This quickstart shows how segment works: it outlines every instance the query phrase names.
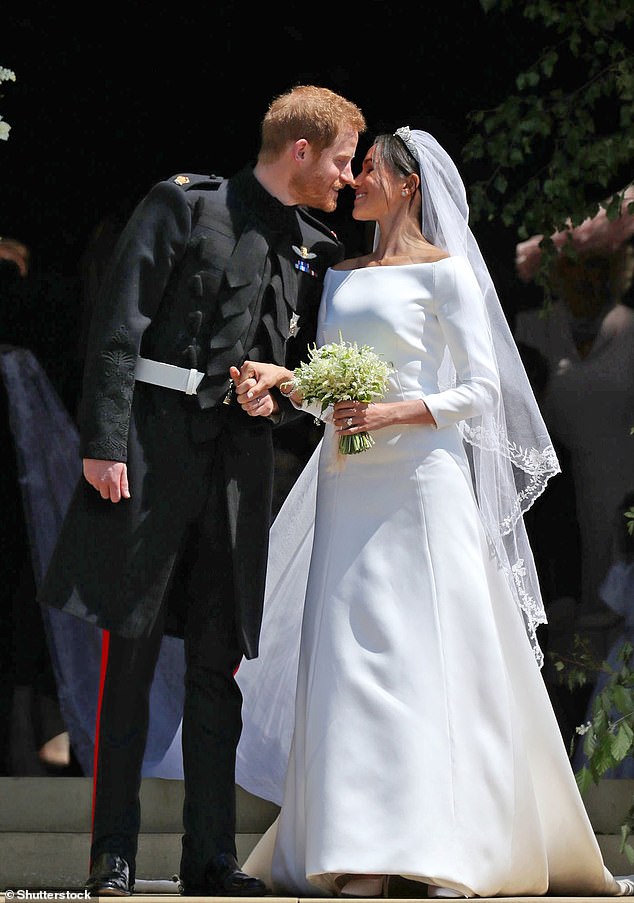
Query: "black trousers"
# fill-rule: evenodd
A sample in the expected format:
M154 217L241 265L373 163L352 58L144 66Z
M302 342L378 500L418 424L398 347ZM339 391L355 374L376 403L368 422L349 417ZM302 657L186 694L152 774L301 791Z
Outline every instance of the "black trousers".
M205 867L217 852L235 853L235 755L242 725L241 716L242 697L234 676L242 657L236 634L232 567L230 558L225 553L228 533L224 506L211 484L201 512L183 537L182 553L173 578L187 594L185 633L186 684L182 731L185 798L183 814L184 832L180 876L190 886L202 885ZM109 650L100 712L96 762L91 861L102 852L118 853L129 862L132 881L134 877L140 819L139 791L148 726L150 689L163 635L166 607L165 603L149 635L133 640L108 634Z

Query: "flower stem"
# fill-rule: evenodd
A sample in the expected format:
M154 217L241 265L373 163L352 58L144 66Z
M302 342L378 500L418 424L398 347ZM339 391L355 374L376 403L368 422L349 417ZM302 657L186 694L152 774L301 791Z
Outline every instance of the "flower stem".
M339 438L339 452L344 455L348 455L357 454L370 448L376 443L368 431L364 431L351 435L346 435Z

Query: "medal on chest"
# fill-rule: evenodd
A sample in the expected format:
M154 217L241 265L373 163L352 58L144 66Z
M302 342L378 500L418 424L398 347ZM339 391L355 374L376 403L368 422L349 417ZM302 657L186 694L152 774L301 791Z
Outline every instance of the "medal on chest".
M295 245L292 245L292 249L299 259L294 262L294 268L298 271L306 273L315 278L319 277L317 271L312 268L309 262L315 259L317 255L304 246L299 247Z

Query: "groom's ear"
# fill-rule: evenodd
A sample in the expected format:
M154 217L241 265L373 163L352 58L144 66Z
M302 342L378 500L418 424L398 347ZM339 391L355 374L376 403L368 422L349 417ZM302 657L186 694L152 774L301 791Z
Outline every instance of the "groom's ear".
M310 151L310 145L306 138L300 138L295 141L292 147L292 156L295 161L302 161L306 158Z

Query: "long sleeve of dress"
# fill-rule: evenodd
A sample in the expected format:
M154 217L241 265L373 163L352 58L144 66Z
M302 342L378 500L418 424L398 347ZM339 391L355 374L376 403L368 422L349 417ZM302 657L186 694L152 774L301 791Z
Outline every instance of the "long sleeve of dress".
M500 388L493 348L482 295L476 279L466 260L456 259L456 267L436 268L435 281L436 313L456 371L456 385L425 396L424 400L439 428L479 415L493 408L498 403Z

